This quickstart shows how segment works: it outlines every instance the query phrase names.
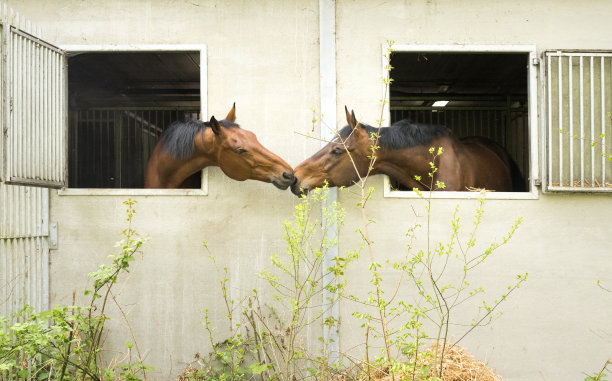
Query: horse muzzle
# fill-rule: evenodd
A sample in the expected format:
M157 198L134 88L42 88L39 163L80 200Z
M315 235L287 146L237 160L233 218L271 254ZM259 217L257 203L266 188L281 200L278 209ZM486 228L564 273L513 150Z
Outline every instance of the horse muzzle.
M282 177L278 178L273 178L271 181L273 185L282 190L284 190L288 188L294 184L297 180L293 173L287 172L283 172Z
M292 185L291 186L291 192L297 196L299 197L307 195L307 194L309 190L310 189L301 187L297 179L296 177L296 179Z

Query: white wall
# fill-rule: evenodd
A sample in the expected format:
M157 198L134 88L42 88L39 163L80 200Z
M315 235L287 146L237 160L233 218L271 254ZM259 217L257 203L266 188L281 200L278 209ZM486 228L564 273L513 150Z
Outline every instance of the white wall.
M314 1L76 1L54 1L18 0L7 4L42 26L48 40L58 45L109 44L207 44L208 53L208 113L221 116L235 100L239 123L257 134L262 143L294 166L315 151L320 144L295 133L311 130L311 107L319 107L318 3ZM499 237L516 217L524 216L524 223L509 245L501 249L477 278L494 296L518 273L529 272L529 281L503 305L504 315L491 326L477 331L461 343L479 358L485 359L507 380L581 380L582 372L597 369L610 355L610 296L593 285L598 278L612 285L610 270L609 218L612 200L608 195L544 194L536 200L490 200L481 236ZM283 252L281 221L289 219L297 198L268 184L229 180L217 169L210 170L209 196L139 196L135 221L137 231L152 238L126 280L120 282L119 300L126 305L140 348L148 353L146 361L160 369L159 378L176 373L197 353L209 349L201 323L205 307L222 317L217 283L200 242L205 239L222 266L231 264L233 292L239 295L252 288L253 271L268 263L269 255ZM373 124L379 113L381 91L381 45L389 38L401 44L534 44L538 51L563 48L612 49L612 34L608 16L612 10L607 1L591 1L586 5L573 1L399 1L381 2L339 0L336 9L337 37L337 107L340 124L345 103L356 111L357 118ZM105 260L124 225L123 201L129 196L60 196L51 191L51 220L59 222L59 249L51 253L51 303L70 303L72 291L86 286L86 273ZM382 178L373 178L376 193L367 213L379 222L371 227L377 258L396 258L404 253L406 229L414 222L413 208L423 214L422 203L412 199L390 199L382 197ZM435 200L434 238L446 237L450 213L458 203L467 220L475 200ZM353 196L340 191L339 198L348 211L341 252L359 244L355 231L361 220ZM359 341L358 325L349 315L354 306L342 303L341 348L350 348ZM367 292L367 258L365 254L349 275L359 294ZM116 315L108 342L122 348L126 327ZM597 335L606 331L607 341Z
M610 215L612 200L608 195L541 194L538 200L491 200L486 204L487 214L481 233L484 243L505 233L515 218L523 216L524 222L510 244L499 250L482 271L475 274L474 284L482 284L491 298L498 298L516 274L529 272L529 280L501 307L505 314L491 326L475 331L460 343L481 359L485 359L507 380L574 380L584 378L583 372L600 368L612 352L610 344L612 306L609 294L594 285L598 278L610 285ZM517 2L437 1L369 3L343 0L338 2L337 15L338 102L354 109L358 120L374 124L380 112L381 43L393 39L397 44L452 45L535 45L539 53L551 49L612 49L611 28L605 17L610 3L596 1L581 5L568 1ZM413 208L424 216L423 203L417 200L382 198L382 180L372 179L377 192L369 204L369 215L378 222L371 227L377 261L388 257L397 259L405 254L405 232L415 221ZM471 223L469 218L475 206L475 200L434 200L434 241L445 241L450 234L450 216L456 205L460 205L466 230ZM350 347L362 338L354 336L358 325L354 322L344 324L341 331L342 347ZM363 265L350 278L360 280L363 295L368 287L367 258L364 252ZM349 223L342 231L343 237L352 235L361 216L353 210L346 219ZM347 207L357 201L341 191L340 199ZM413 300L414 290L404 282L405 298ZM341 316L347 316L354 307L346 303L341 306ZM451 337L457 339L465 329L453 326ZM355 246L345 240L340 251ZM387 277L393 280L392 272L387 272Z

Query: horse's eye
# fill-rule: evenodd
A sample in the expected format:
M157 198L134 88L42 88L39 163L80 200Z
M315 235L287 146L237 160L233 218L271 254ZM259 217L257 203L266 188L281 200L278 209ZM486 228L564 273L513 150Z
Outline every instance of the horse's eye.
M346 152L346 149L342 147L335 147L331 152L332 154L337 156L341 155Z
M239 148L235 150L236 153L240 155L245 154L247 151L245 149Z

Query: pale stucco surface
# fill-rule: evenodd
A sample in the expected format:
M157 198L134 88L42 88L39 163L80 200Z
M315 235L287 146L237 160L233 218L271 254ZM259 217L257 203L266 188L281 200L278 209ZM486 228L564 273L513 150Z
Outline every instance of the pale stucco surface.
M319 107L319 28L318 1L54 1L20 0L7 3L43 28L46 38L57 45L206 44L208 55L208 116L225 114L233 101L237 102L238 122L257 134L262 143L294 166L315 151L320 143L294 133L311 131L312 107ZM507 380L573 380L585 378L581 372L597 370L612 353L612 306L610 294L596 287L596 279L612 285L609 223L612 201L609 195L577 194L540 194L537 200L490 200L481 233L484 242L503 236L515 218L522 216L525 221L511 242L499 250L472 282L482 283L493 298L502 293L515 274L529 272L529 279L502 307L504 314L491 325L475 331L460 343L477 357L485 360ZM195 353L210 349L201 321L206 307L219 322L219 333L226 329L216 274L200 241L206 241L220 268L231 266L231 290L237 298L257 285L253 273L268 263L270 254L283 254L282 221L289 219L298 199L265 183L231 181L215 168L210 170L208 196L137 196L136 229L150 238L127 278L121 281L117 291L147 362L159 369L158 380L179 372ZM382 71L381 46L388 39L404 44L535 45L539 53L549 49L612 49L609 16L612 7L607 1L455 1L340 1L336 5L337 91L339 124L345 103L355 109L358 119L373 123L379 115ZM51 220L59 223L59 249L51 252L51 304L72 302L72 292L87 285L86 273L105 260L124 225L124 196L60 196L51 191ZM421 200L383 198L382 178L374 178L375 195L368 205L368 214L378 222L370 226L377 258L398 258L405 253L407 229L424 214ZM458 203L467 224L476 204L474 200L434 200L433 238L447 238L450 215ZM339 199L347 209L346 225L341 229L341 253L360 244L354 229L361 223L355 197L340 191ZM341 304L340 346L345 351L360 342L359 322L351 319L352 304ZM364 254L348 275L356 293L366 295L368 284L368 256ZM114 315L109 331L108 346L122 351L128 330L118 313ZM454 326L450 336L459 337L465 328ZM406 286L400 290L408 301L412 291ZM469 317L468 311L460 311L459 317Z

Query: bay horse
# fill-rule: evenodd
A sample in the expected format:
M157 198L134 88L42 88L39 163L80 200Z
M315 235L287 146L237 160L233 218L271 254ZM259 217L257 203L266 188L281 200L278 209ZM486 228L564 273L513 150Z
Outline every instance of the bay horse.
M282 159L261 145L253 132L243 129L236 122L235 103L225 119L218 121L213 115L208 122L201 121L173 122L162 135L155 147L148 162L145 178L145 188L179 188L190 176L208 166L218 166L226 175L235 180L242 181L250 179L271 183L280 189L286 189L295 181L292 168Z
M299 196L305 194L311 189L323 186L326 181L329 186L350 186L358 182L368 171L372 154L372 146L376 140L374 134L378 134L378 147L375 152L375 159L370 175L384 174L412 190L416 188L422 191L430 190L465 191L474 188L505 192L512 191L522 191L522 181L519 169L502 146L484 137L470 137L459 139L448 129L442 126L414 123L404 120L395 123L391 126L380 129L358 122L353 111L350 114L345 106L346 117L348 125L341 129L333 140L294 169L296 180L291 189L293 193ZM432 172L431 163L440 146L443 152L435 158L436 169L431 178L428 174ZM437 180L444 183L444 188L434 186ZM434 146L434 155L429 151Z

